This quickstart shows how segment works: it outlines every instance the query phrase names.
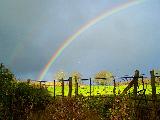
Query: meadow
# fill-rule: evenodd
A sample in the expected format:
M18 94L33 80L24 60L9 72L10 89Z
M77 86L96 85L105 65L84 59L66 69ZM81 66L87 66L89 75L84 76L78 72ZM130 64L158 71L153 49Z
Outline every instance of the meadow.
M112 95L113 93L114 86L109 85L111 86L96 85L92 85L91 88L91 94L92 96L103 95ZM86 96L90 96L90 86L88 85L80 85L78 88L78 94L81 95ZM118 94L122 93L122 91L128 86L126 85L120 85L122 86L117 86L116 89L116 94ZM152 89L151 85L145 85L144 89L146 89L145 94L149 95L152 94ZM56 86L55 89L56 96L62 95L62 87L60 86ZM67 96L68 96L68 93L69 89L68 85L65 85L64 88L64 95ZM54 95L54 87L48 87L48 91L52 94L50 95ZM157 85L156 88L156 94L159 94L160 92L160 85ZM75 88L73 85L72 90L72 95L75 95ZM141 85L139 85L138 91L143 90L143 86ZM132 94L133 90L133 86L128 92L128 93Z

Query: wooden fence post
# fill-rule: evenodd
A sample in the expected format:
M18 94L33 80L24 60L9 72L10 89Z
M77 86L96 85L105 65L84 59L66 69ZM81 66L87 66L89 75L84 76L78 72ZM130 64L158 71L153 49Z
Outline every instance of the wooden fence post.
M54 82L54 100L56 95L55 94L55 79Z
M114 96L116 96L116 87L115 78L113 76L113 81L114 85L113 92Z
M78 94L78 81L76 75L75 77L75 96L79 95Z
M133 79L123 91L122 94L126 94L129 89L134 85L134 90L133 91L134 99L137 95L137 89L138 85L139 71L137 70L136 69L134 77L133 78Z
M92 84L91 77L90 79L90 98L91 96L91 92L92 94L91 88Z
M69 91L68 96L71 97L72 95L72 77L69 77Z
M151 80L152 92L152 98L155 102L156 98L156 92L155 79L154 70L153 70L151 71L150 72L151 76Z
M135 71L134 80L134 88L133 93L135 99L137 96L137 90L138 84L139 72L138 70Z
M64 82L63 77L61 81L62 91L62 97L64 97Z
M154 119L156 119L156 90L155 81L155 77L154 70L152 70L153 71L150 71L151 79L152 93L152 97L153 103L154 109L153 107L154 111Z

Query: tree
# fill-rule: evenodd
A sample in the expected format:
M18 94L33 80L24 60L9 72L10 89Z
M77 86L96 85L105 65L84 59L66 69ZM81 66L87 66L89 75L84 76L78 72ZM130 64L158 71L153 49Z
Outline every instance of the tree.
M75 82L79 82L77 83L81 84L81 80L82 76L79 72L75 71L71 73L73 85Z
M58 71L55 75L55 79L59 81L61 81L63 78L63 80L66 79L67 76L65 72L61 70L62 71Z
M15 81L15 77L11 72L9 69L7 69L1 62L0 67L0 82L2 82L6 83Z
M98 84L103 85L107 85L108 84L109 85L113 80L113 74L111 72L107 71L101 71L97 73L96 73L94 78L94 82L96 82Z
M32 86L27 83L20 81L22 82L17 82L16 78L15 77L11 72L10 70L6 68L3 64L0 64L0 120L20 120L27 119L31 111L40 110L44 109L47 104L53 99L48 91L49 90L36 88Z
M8 93L6 92L10 91L10 88L12 85L16 80L15 76L13 75L9 69L7 69L1 62L0 67L0 82L1 94L3 92Z
M10 117L12 113L12 108L11 110L12 102L13 94L14 90L14 86L15 84L13 83L17 82L14 80L16 80L14 76L9 69L7 69L1 62L0 67L0 107L1 105L0 113L3 113L1 114L0 115L0 119L1 119L3 115L9 116Z

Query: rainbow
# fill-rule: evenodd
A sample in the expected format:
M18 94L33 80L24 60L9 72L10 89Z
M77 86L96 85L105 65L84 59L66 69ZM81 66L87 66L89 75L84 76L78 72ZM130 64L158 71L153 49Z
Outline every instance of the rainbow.
M85 31L89 28L105 18L110 16L123 10L135 5L142 3L142 2L146 0L129 0L129 1L114 7L106 11L93 19L85 24L86 25L81 26L73 35L69 36L57 50L50 59L43 69L38 77L38 80L43 80L46 74L50 68L55 62L57 59L62 53L66 47L70 45L73 41Z

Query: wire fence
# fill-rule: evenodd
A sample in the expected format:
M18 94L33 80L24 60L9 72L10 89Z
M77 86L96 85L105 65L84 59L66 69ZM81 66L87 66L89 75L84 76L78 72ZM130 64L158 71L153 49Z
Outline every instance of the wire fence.
M110 83L104 84L97 84L97 82L95 82L93 78L86 78L79 80L75 80L74 82L72 77L68 77L70 78L66 80L63 80L63 79L59 82L55 80L51 84L47 84L47 82L45 81L39 81L39 83L40 87L44 87L48 89L54 97L55 100L57 96L58 97L67 97L65 96L72 97L80 96L93 97L104 97L106 98L111 96L112 97L116 98L116 96L127 95L129 96L129 99L133 100L133 108L135 111L137 118L142 117L144 118L142 119L149 119L150 114L155 116L154 118L160 114L160 75L156 74L154 70L150 71L150 77L145 77L144 75L140 75L138 70L136 70L133 76L113 77L113 79ZM95 79L106 80L106 78L97 78Z
M45 87L51 92L54 97L59 96L75 96L79 95L88 96L106 96L111 95L128 94L128 95L136 97L138 95L142 95L146 96L147 99L148 95L152 96L151 99L157 99L156 96L156 95L160 93L160 76L156 75L155 73L151 74L151 76L152 77L148 78L143 75L139 75L139 71L135 71L135 73L133 76L129 76L119 77L120 78L113 77L113 79L110 83L104 84L97 84L94 80L93 78L86 78L79 80L76 81L76 82L72 80L74 78L70 77L68 78L70 79L63 80L63 79L59 82L56 80L55 80L49 84L45 81L39 81L40 88L41 87ZM106 80L106 78L105 78L97 78L95 79Z

